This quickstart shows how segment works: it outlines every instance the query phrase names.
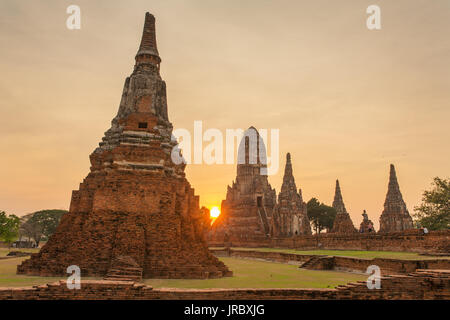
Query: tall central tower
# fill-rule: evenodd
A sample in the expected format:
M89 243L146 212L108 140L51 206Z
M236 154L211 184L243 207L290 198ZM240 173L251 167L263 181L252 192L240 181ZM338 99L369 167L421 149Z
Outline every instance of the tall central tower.
M118 112L112 121L111 127L106 133L99 145L90 156L91 165L90 172L80 185L79 190L73 191L69 213L64 216L55 233L41 251L18 266L18 273L40 275L66 275L67 266L78 265L83 276L101 276L110 275L125 263L141 270L144 278L201 278L218 277L231 274L225 265L210 253L205 242L199 200L185 177L184 164L177 165L172 162L171 153L177 143L172 138L172 126L168 119L166 92L166 86L159 73L161 59L156 46L155 18L147 12L141 43L135 59L135 65L132 74L126 79Z
M222 201L221 210L221 214L214 223L212 227L212 240L223 241L233 241L236 243L248 243L257 242L270 236L272 221L272 215L276 202L276 192L268 182L266 152L264 142L255 127L251 127L245 131L238 150L238 160L236 181L233 181L232 186L227 187L226 199Z

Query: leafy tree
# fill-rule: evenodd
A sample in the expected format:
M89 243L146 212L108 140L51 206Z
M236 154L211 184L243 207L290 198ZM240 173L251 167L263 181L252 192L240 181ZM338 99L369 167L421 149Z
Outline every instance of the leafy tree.
M316 234L320 234L321 231L325 229L331 229L336 215L336 210L332 207L328 206L323 203L320 203L317 198L313 198L308 201L307 206L307 213L310 220L316 233Z
M430 230L441 230L450 228L450 179L442 179L436 176L432 184L433 189L428 191L424 191L422 198L422 203L414 208L415 213L414 215L416 226L421 227L425 227Z
M60 221L62 216L68 211L65 210L43 210L24 216L22 220L21 230L21 234L25 236L34 240L38 246L41 240L47 239L54 233Z
M2 240L10 246L10 245L13 241L17 239L19 232L20 220L18 216L12 215L7 216L5 212L4 211L0 211L0 239Z

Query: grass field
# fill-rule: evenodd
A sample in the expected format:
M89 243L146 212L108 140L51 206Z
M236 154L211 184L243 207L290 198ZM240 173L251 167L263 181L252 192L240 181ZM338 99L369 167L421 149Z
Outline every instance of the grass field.
M17 257L19 258L4 259L0 259L0 287L19 287L37 285L58 281L61 277L37 277L20 275L16 275L16 266L29 257Z
M441 259L450 259L450 257L428 256L419 255L418 253L404 252L376 251L343 250L301 250L289 249L267 248L243 248L237 247L231 249L241 250L245 250L273 252L279 252L300 254L311 255L324 255L341 256L359 258L365 259L382 258L398 259L407 260L418 260Z
M156 288L283 288L332 288L338 285L359 280L367 280L367 275L330 271L320 271L300 269L294 265L226 257L219 258L234 272L234 276L225 278L201 280L163 279L148 279L143 282ZM302 254L333 255L371 259L377 257L403 259L432 259L437 257L421 256L415 253L397 252L334 250L310 250L306 251L289 249L259 248L236 248L234 249L247 250L272 251ZM17 258L0 259L0 287L16 287L38 285L58 281L61 277L40 277L16 275L16 266L29 257L19 257ZM6 256L8 249L0 248L0 258ZM38 252L38 249L19 249L28 252Z
M262 288L333 288L338 285L361 280L366 280L367 276L363 275L330 271L317 271L301 269L294 265L266 262L225 257L219 258L234 272L234 276L216 279L199 280L157 279L146 279L145 283L156 288Z
M329 271L316 271L300 269L297 266L285 264L240 259L224 257L220 259L234 272L234 276L225 278L201 280L163 279L150 279L144 280L145 283L156 288L162 287L169 288L328 288L332 288L340 284L345 284L352 281L361 280L365 280L368 276L348 273ZM16 275L16 266L28 257L18 257L20 258L0 259L0 287L20 287L44 284L58 281L62 277L40 277L20 275Z

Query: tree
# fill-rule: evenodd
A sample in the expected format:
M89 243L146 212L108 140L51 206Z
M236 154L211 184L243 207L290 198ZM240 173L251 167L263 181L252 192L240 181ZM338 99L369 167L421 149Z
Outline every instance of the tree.
M421 205L414 207L415 214L414 215L416 227L425 227L430 230L442 230L450 228L450 179L442 179L436 176L432 184L433 189L428 191L427 190L423 192L422 201Z
M0 239L2 240L10 246L10 245L13 241L17 239L19 231L20 221L19 217L12 215L7 216L5 212L4 211L0 211Z
M20 237L24 236L28 238L29 242L31 238L32 239L36 242L37 246L41 240L43 235L42 233L42 229L41 225L37 223L33 218L32 220L33 214L28 214L24 216L23 216L21 220L20 233Z
M313 198L308 201L307 206L307 213L310 220L316 233L316 234L320 234L321 231L327 228L331 230L336 214L336 210L332 207L328 206L323 203L320 203L317 198Z
M62 217L68 211L64 210L43 210L24 216L22 220L21 230L21 234L29 238L31 238L35 241L37 246L39 245L40 241L48 239L55 231Z

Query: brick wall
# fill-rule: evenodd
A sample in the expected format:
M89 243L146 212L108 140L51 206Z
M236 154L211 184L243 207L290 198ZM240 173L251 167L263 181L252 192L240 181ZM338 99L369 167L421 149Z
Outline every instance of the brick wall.
M301 299L392 299L450 299L450 270L418 270L408 275L386 276L381 278L381 289L368 289L365 282L352 283L332 289L191 289L154 289L141 283L110 281L81 281L81 290L68 290L65 281L39 286L23 288L0 288L0 300L21 300L25 299L36 300L73 299L75 300L90 299L148 299L217 300L266 299L284 300Z
M450 253L450 230L436 231L432 231L425 235L419 230L409 230L401 232L368 234L321 234L319 237L315 236L299 236L287 238L268 238L264 240L256 242L242 241L233 241L227 244L235 247L263 247L300 249L304 250L321 249L358 250L387 251L415 252L424 253ZM222 241L216 241L209 241L210 247L217 247L227 245Z
M380 267L382 274L403 274L416 271L418 269L445 269L450 270L450 259L411 260L391 259L385 258L363 259L348 257L333 256L326 259L319 260L312 265L307 269L320 270L338 270L347 271L366 272L368 266L372 265L376 265ZM290 253L245 250L231 249L212 249L211 251L217 256L229 256L243 258L256 259L300 265L319 255L310 255Z

